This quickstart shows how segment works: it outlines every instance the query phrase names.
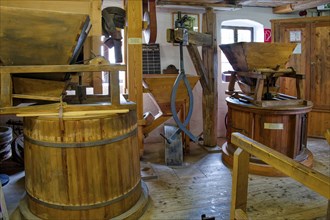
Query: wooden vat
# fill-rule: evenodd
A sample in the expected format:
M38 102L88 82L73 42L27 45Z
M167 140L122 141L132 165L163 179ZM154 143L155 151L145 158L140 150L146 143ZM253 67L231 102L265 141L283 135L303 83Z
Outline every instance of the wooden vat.
M311 104L291 106L280 106L268 108L261 107L241 102L235 98L227 98L228 111L227 120L227 143L224 144L222 158L227 165L232 166L233 162L233 155L236 148L231 142L231 132L239 132L251 138L256 141L265 145L307 166L312 166L312 153L306 148L307 140L307 113L311 111L312 107ZM249 169L251 173L269 176L280 176L284 175L256 158L251 156Z
M170 109L171 101L171 94L172 88L178 75L179 74L144 74L143 79L146 84L145 86L152 95L157 103L160 109L164 115L172 115L171 108ZM177 112L179 109L179 105L183 104L185 100L189 101L188 96L187 90L185 86L183 81L180 82L177 93L176 101L177 105ZM199 79L199 76L191 75L188 74L186 75L192 89L193 89Z
M57 117L24 117L26 187L27 195L24 202L20 206L20 210L25 219L109 219L130 212L134 214L131 210L144 195L140 174L139 151L137 143L137 129L136 110L121 114L63 118L62 120Z

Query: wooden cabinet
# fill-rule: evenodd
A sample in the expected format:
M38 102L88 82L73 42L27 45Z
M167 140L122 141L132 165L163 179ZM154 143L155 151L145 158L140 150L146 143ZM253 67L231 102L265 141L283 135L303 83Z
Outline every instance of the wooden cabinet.
M308 135L314 137L324 137L325 131L330 128L330 55L329 51L330 47L330 16L323 16L321 17L317 17L290 19L271 20L272 25L273 37L273 42L290 42L297 43L297 47L288 64L288 66L292 66L298 73L305 75L304 90L304 98L312 101L314 105L312 112L309 113ZM280 80L280 92L287 94L296 96L295 85L294 79L284 78Z

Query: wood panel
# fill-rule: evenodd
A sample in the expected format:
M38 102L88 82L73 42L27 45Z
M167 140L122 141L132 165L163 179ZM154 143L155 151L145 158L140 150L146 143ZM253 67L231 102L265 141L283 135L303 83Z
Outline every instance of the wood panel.
M328 21L312 23L311 26L311 74L311 86L310 97L314 105L314 109L319 109L330 110L330 55L329 51L330 45L330 17Z
M308 135L312 137L319 137L324 138L324 134L328 128L329 130L330 128L330 111L313 111L309 113L308 122Z
M290 157L290 158L294 158L296 155L293 154L296 146L298 149L298 154L301 148L298 142L294 148L288 146L295 146L295 139L300 140L301 134L296 137L295 131L296 129L296 123L299 123L300 121L296 122L296 115L260 115L256 114L254 120L255 118L255 127L254 125L255 132L254 139L263 144L267 146L271 146L273 150L274 149ZM283 125L283 129L265 129L265 123L276 125Z

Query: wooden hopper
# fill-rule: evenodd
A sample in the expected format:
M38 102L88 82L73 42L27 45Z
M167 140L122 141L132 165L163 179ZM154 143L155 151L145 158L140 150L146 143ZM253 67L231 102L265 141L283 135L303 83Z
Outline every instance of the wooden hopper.
M285 68L288 61L292 53L296 46L296 43L273 43L241 42L232 44L220 45L221 50L222 50L235 71L240 71L244 72L253 71L257 69L267 68L275 70L280 68L281 69Z
M251 42L249 43L243 42L231 44L221 45L219 46L224 53L235 71L232 72L233 80L237 82L243 93L250 96L259 93L257 99L260 101L262 95L265 94L266 99L270 99L278 93L279 88L276 84L277 79L279 76L296 77L295 71L292 69L287 69L286 65L296 45L295 43L261 43ZM232 93L233 89L233 81L230 86L228 94ZM257 85L259 81L264 79L264 82L260 91L260 83ZM259 90L257 91L257 86Z
M76 62L87 34L90 28L90 24L88 15L50 11L0 6L0 65L5 66L62 65L72 64ZM47 100L51 97L60 97L61 94L65 87L65 81L69 79L68 73L54 73L50 74L42 73L31 73L27 74L15 74L13 78L13 94L34 96L48 96Z
M172 115L170 107L171 99L170 101L172 88L177 77L177 74L144 74L143 79L149 92L152 94L160 109L164 115ZM189 100L187 91L183 81L180 81L177 93L176 102L178 104L182 104L185 100ZM191 88L194 88L199 79L199 76L191 75L187 75L187 79L189 80Z

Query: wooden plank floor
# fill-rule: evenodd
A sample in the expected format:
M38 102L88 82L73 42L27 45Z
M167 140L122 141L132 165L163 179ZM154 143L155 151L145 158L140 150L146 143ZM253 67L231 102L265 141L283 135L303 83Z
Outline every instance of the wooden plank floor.
M150 202L148 207L141 219L201 219L201 215L214 216L217 220L224 219L229 219L229 215L231 195L231 171L221 162L221 153L210 153L195 144L191 144L191 153L184 158L185 165L179 168L172 168L164 165L164 143L145 144L145 153L141 159L142 169L149 190ZM248 214L250 219L290 219L294 220L299 219L303 220L314 219L326 219L326 215L327 203L326 199L313 192L290 178L282 177L263 177L255 175L249 175ZM308 139L308 148L314 153L314 168L330 177L330 148L324 139ZM11 214L16 206L24 191L24 172L11 176L11 183L4 187L4 191L9 211ZM219 139L219 146L223 144L223 140Z

